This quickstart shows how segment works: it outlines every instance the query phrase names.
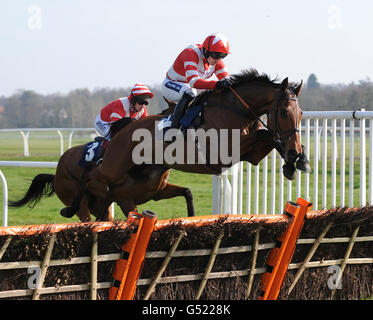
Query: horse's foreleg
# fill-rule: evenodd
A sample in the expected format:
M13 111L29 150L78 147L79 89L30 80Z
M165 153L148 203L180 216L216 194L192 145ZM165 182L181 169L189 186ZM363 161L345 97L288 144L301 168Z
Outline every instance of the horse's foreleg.
M111 204L110 204L107 209L103 218L104 221L114 221L113 213L112 212L112 208Z
M106 195L102 202L100 210L97 213L96 217L96 221L107 221L109 217L108 216L108 210L110 210L110 206L113 202L112 196L109 191Z
M272 143L260 141L255 144L250 148L248 152L241 156L241 161L247 161L255 166L259 164L259 162L263 159L272 151L274 147Z
M87 200L86 197L83 197L82 201L81 201L79 210L76 213L79 218L81 222L89 222L91 221L90 212L88 206Z
M274 147L272 143L270 142L264 143L266 142L257 142L253 147L249 149L249 151L242 156L241 157L241 161L247 161L255 166L259 164L259 162L263 159L272 151ZM286 178L292 181L295 177L295 167L294 163L290 162L286 162L283 166L283 173Z
M132 200L122 200L118 202L118 204L120 207L123 213L127 218L129 213L129 212L133 211L137 211L137 207L136 203Z
M193 199L192 193L189 188L182 187L168 183L167 183L165 187L159 191L158 192L154 197L153 199L156 201L163 199L167 199L179 196L184 196L187 204L188 216L195 216L195 212L194 208Z

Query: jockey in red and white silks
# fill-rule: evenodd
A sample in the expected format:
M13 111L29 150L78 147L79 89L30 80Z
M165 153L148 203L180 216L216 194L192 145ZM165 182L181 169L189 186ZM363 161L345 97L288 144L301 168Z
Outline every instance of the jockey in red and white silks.
M126 117L130 117L137 120L148 116L148 112L145 106L149 104L146 100L151 98L154 96L152 92L145 85L141 84L135 84L131 91L131 94L127 97L123 97L118 99L111 102L103 108L97 116L95 122L95 128L98 133L102 136L104 136L106 140L110 141L110 137L108 135L110 128L110 124L122 118Z
M229 52L229 43L224 35L216 33L207 37L201 46L201 44L191 45L182 51L177 57L173 64L168 71L162 85L162 93L165 98L171 101L178 102L174 112L173 119L171 126L173 128L178 127L178 122L184 113L185 109L191 100L198 94L205 90L217 88L229 87L231 83L229 79L229 74L223 61ZM218 80L207 80L215 74Z

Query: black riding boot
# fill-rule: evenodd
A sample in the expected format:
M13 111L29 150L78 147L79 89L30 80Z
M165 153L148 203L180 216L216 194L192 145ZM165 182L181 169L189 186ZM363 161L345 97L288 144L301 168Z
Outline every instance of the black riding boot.
M173 115L173 119L170 128L178 128L179 126L179 122L182 117L184 114L187 107L192 100L193 100L194 96L186 92L185 92L180 100L175 107Z
M296 163L296 168L299 170L303 171L307 173L310 173L311 171L310 161L308 159L304 149L304 147L302 144L302 153L298 159Z

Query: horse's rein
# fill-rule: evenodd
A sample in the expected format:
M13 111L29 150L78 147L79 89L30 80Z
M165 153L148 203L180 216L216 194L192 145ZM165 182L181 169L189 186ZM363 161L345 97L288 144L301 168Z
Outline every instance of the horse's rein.
M269 130L269 128L267 126L255 113L246 102L237 92L236 90L235 90L231 87L228 88L231 90L231 91L244 106L254 117L255 119L259 121Z
M230 89L232 92L238 99L246 108L247 109L251 111L249 112L252 112L251 108L249 106L243 98L231 87L230 88Z
M256 120L260 121L263 125L272 135L274 139L274 143L276 148L280 153L281 154L282 152L281 141L286 138L290 138L295 133L300 131L299 128L299 120L296 128L283 132L280 132L278 125L278 107L279 101L283 100L284 99L279 96L276 100L275 107L275 132L272 131L255 113L246 102L237 92L237 91L230 87L231 91L244 106L255 118ZM286 98L286 100L297 101L299 100L295 97L293 98Z

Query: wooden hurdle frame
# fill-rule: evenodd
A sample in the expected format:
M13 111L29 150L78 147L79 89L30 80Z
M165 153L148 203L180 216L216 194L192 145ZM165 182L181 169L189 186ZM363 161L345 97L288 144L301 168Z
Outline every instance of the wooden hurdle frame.
M228 278L247 277L247 288L246 297L249 297L253 289L252 285L254 276L263 274L268 270L264 267L256 265L257 256L260 251L276 248L276 242L260 243L259 239L260 231L256 231L252 245L220 247L224 234L220 232L211 249L177 250L182 239L186 236L184 232L175 235L175 239L170 248L163 251L142 251L142 261L149 259L163 259L159 268L151 278L141 278L138 266L143 266L143 262L137 264L137 272L132 279L132 291L128 291L127 299L132 299L134 292L133 288L140 287L147 287L142 299L150 299L157 286L162 284L189 281L200 281L195 299L200 299L209 280ZM97 255L97 237L93 237L91 255L66 259L51 259L51 253L55 244L54 235L60 231L80 224L66 224L64 225L51 225L48 230L50 236L44 258L40 261L1 262L3 256L15 235L26 234L31 234L42 227L14 227L0 228L0 235L6 235L6 240L1 243L0 252L0 271L38 266L43 270L42 274L46 274L49 267L61 265L90 264L91 275L89 283L85 284L50 287L44 288L42 280L35 289L28 289L0 291L0 298L6 298L30 296L38 300L43 295L54 293L89 291L91 300L97 299L97 289L111 289L113 282L97 282L97 264L104 261L113 261L113 265L123 257L121 253ZM308 245L313 245L303 262L295 263L289 263L287 270L299 269L287 292L291 292L302 275L307 268L324 267L335 265L340 265L341 269L340 278L347 264L373 264L373 257L357 258L351 258L351 253L355 243L373 241L373 236L358 236L359 227L355 227L353 234L346 237L326 238L326 235L332 224L328 223L317 238L299 239L295 242L297 246ZM171 260L180 257L197 257L200 256L209 256L204 272L199 274L190 274L174 276L162 276ZM270 223L284 222L285 217L264 215L248 216L202 216L189 218L172 219L185 225L192 224L205 225L214 224L219 219L225 217L228 221L247 221L252 220L257 221L264 220ZM213 267L217 256L237 252L248 253L248 269L219 272L213 272ZM348 245L343 258L339 259L318 261L310 261L320 244L328 244L330 243L344 243ZM160 230L169 224L170 220L159 221L156 225L153 217L153 227L148 230ZM111 227L113 223L95 223L93 229L100 232ZM129 228L133 226L130 220L120 224L120 228ZM317 216L321 212L306 212L307 217ZM330 294L331 300L335 295L335 291ZM142 245L144 249L148 245Z

